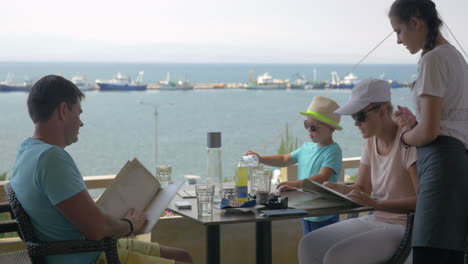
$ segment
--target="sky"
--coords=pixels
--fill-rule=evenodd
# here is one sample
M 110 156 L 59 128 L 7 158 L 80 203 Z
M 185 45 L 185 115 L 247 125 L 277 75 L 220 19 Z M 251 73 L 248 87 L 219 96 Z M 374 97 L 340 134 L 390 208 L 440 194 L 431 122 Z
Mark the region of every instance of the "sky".
M 387 13 L 393 0 L 179 0 L 85 0 L 75 1 L 53 0 L 17 0 L 2 2 L 2 15 L 0 19 L 0 61 L 146 62 L 151 63 L 341 63 L 354 63 L 360 60 L 376 45 L 392 32 Z M 434 0 L 441 16 L 467 53 L 468 51 L 468 35 L 466 15 L 468 0 Z M 418 56 L 410 55 L 404 47 L 396 44 L 396 37 L 394 33 L 381 46 L 366 59 L 363 63 L 417 63 Z M 444 34 L 450 42 L 456 45 L 448 30 L 443 30 Z

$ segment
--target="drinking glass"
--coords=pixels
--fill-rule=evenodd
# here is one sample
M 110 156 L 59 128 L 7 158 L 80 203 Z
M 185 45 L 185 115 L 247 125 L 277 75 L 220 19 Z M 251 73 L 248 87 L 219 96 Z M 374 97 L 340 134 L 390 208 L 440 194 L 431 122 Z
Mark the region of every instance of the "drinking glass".
M 210 216 L 212 215 L 213 205 L 213 200 L 215 188 L 215 184 L 196 184 L 195 187 L 197 199 L 198 216 Z
M 162 188 L 167 187 L 171 182 L 172 184 L 171 177 L 172 171 L 172 167 L 167 165 L 160 165 L 156 167 L 156 177 L 159 181 L 161 185 Z
M 260 204 L 267 204 L 271 186 L 271 180 L 272 174 L 270 169 L 264 168 L 254 168 L 253 170 L 252 168 L 251 181 L 251 193 L 255 194 L 256 195 L 257 203 Z

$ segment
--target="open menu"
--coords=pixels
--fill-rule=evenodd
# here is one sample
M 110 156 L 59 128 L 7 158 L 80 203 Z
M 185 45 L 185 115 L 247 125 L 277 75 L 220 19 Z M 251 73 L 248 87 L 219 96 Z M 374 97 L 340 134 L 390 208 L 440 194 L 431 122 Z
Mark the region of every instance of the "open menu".
M 116 218 L 122 218 L 129 209 L 133 208 L 141 210 L 146 213 L 148 220 L 142 230 L 142 234 L 150 232 L 159 219 L 159 218 L 178 191 L 183 183 L 170 184 L 166 187 L 162 188 L 159 182 L 137 159 L 133 159 L 131 162 L 127 162 L 117 175 L 110 185 L 99 198 L 95 204 L 105 213 Z
M 300 192 L 307 194 L 300 197 L 296 197 L 294 205 L 290 203 L 291 207 L 298 209 L 316 209 L 323 208 L 349 206 L 354 207 L 358 207 L 362 205 L 360 205 L 349 198 L 347 196 L 340 193 L 321 184 L 316 182 L 309 179 L 305 179 L 302 184 L 301 188 L 295 188 L 289 185 L 288 187 L 295 189 Z M 292 195 L 285 191 L 284 195 L 287 196 Z

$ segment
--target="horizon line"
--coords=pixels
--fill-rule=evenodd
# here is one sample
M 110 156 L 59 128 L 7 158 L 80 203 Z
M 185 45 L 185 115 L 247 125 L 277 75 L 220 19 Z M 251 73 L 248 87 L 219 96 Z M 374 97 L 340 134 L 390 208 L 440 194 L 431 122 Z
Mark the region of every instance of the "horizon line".
M 338 64 L 345 65 L 355 65 L 355 63 L 345 62 L 212 62 L 208 61 L 192 62 L 194 61 L 186 62 L 170 62 L 166 61 L 162 62 L 136 61 L 88 61 L 56 60 L 52 61 L 48 60 L 30 60 L 32 61 L 24 60 L 0 60 L 0 63 L 94 63 L 98 64 L 103 63 L 110 63 L 133 64 L 249 64 L 266 65 L 270 64 L 305 65 L 334 65 Z M 414 63 L 404 62 L 382 63 L 377 63 L 375 62 L 371 63 L 367 63 L 363 62 L 358 65 L 417 65 Z

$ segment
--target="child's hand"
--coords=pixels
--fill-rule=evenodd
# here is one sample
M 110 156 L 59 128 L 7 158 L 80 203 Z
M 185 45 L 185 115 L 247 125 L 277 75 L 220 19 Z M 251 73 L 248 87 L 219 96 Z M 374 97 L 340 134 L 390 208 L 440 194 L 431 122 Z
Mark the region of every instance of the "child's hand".
M 280 192 L 283 191 L 293 191 L 297 189 L 297 188 L 301 188 L 302 182 L 302 180 L 297 180 L 299 181 L 289 181 L 283 182 L 279 184 L 278 184 L 277 188 Z
M 253 151 L 249 150 L 243 154 L 245 155 L 243 156 L 251 155 L 255 155 L 260 158 L 260 155 L 257 153 Z

